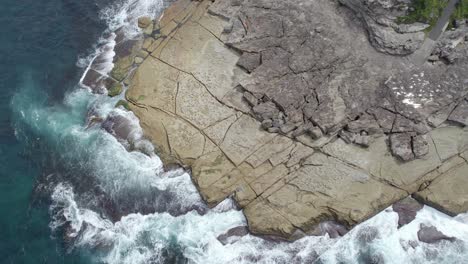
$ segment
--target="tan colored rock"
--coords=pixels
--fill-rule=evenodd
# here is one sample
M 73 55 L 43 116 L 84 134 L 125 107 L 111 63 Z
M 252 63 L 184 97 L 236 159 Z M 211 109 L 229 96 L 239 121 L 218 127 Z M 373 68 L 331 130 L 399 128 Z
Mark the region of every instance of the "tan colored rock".
M 464 159 L 465 159 L 466 162 L 468 162 L 468 150 L 464 152 L 459 155 Z
M 152 24 L 152 19 L 149 17 L 146 16 L 138 18 L 138 27 L 142 28 L 142 29 L 146 28 Z
M 281 236 L 286 237 L 293 233 L 295 229 L 293 225 L 285 218 L 280 214 L 274 210 L 269 206 L 267 202 L 262 199 L 257 199 L 252 203 L 245 208 L 244 213 L 248 221 L 250 231 L 255 234 L 270 235 L 277 235 Z
M 161 150 L 160 154 L 164 157 L 171 156 L 186 165 L 191 165 L 192 161 L 203 155 L 205 144 L 205 138 L 203 134 L 189 123 L 178 117 L 154 108 L 142 109 L 134 106 L 130 107 L 141 120 L 141 124 L 146 134 L 150 135 L 153 141 L 157 142 Z M 190 141 L 190 145 L 185 143 Z
M 169 23 L 175 19 L 178 15 L 184 12 L 184 10 L 188 8 L 193 4 L 191 0 L 178 0 L 173 3 L 167 8 L 164 11 L 162 15 L 159 20 L 160 27 L 164 27 Z
M 305 166 L 296 172 L 296 177 L 287 184 L 292 185 L 299 189 L 299 193 L 303 195 L 298 199 L 298 203 L 303 204 L 305 207 L 312 203 L 315 207 L 322 204 L 322 210 L 329 207 L 331 211 L 326 210 L 323 214 L 327 215 L 328 220 L 337 220 L 351 226 L 365 220 L 391 204 L 407 195 L 407 193 L 389 185 L 375 180 L 370 175 L 365 172 L 349 166 L 333 158 L 323 156 L 322 154 L 315 154 L 309 158 L 309 163 L 316 163 L 319 165 L 311 166 Z
M 148 50 L 151 45 L 152 45 L 155 40 L 154 38 L 148 37 L 146 39 L 145 37 L 142 47 L 144 50 Z
M 236 67 L 238 56 L 235 52 L 229 49 L 213 35 L 209 31 L 197 24 L 189 21 L 184 26 L 179 28 L 177 32 L 164 48 L 164 52 L 160 56 L 161 60 L 183 71 L 192 73 L 196 79 L 205 84 L 210 93 L 218 99 L 222 99 L 236 84 L 232 82 L 233 71 Z
M 260 128 L 257 121 L 253 118 L 244 114 L 231 126 L 227 132 L 223 142 L 219 146 L 227 156 L 237 165 L 243 162 L 248 157 L 255 152 L 255 150 L 272 140 L 276 136 L 273 134 L 267 133 Z
M 243 91 L 241 87 L 238 87 L 228 92 L 222 99 L 223 103 L 224 103 L 230 107 L 242 112 L 246 114 L 250 113 L 251 109 L 249 105 L 245 100 L 243 95 Z
M 152 23 L 151 22 L 148 26 L 143 29 L 143 32 L 144 34 L 150 36 L 148 35 L 152 35 L 154 28 L 154 24 Z
M 280 230 L 285 221 L 280 221 L 266 225 L 256 219 L 268 219 L 272 211 L 277 212 L 295 226 L 300 226 L 302 230 L 308 230 L 320 222 L 330 220 L 337 220 L 350 226 L 363 221 L 394 202 L 407 196 L 406 192 L 377 181 L 365 172 L 349 166 L 333 158 L 328 157 L 322 154 L 314 154 L 303 163 L 308 164 L 314 164 L 305 166 L 287 176 L 289 182 L 273 192 L 258 205 L 254 203 L 246 207 L 246 214 L 251 230 L 261 233 L 267 233 L 271 230 Z M 252 205 L 263 207 L 262 211 L 247 213 Z M 289 233 L 281 233 L 286 237 L 290 237 L 294 230 L 289 228 Z M 255 191 L 256 185 L 255 181 L 252 185 Z M 250 221 L 251 217 L 258 221 Z
M 201 157 L 194 162 L 192 166 L 192 175 L 195 181 L 200 188 L 206 188 L 210 186 L 216 182 L 235 168 L 234 164 L 219 150 L 208 154 Z
M 273 167 L 270 162 L 266 161 L 265 162 L 255 168 L 250 165 L 249 163 L 245 162 L 241 163 L 238 167 L 238 168 L 244 175 L 244 179 L 249 183 L 253 182 L 254 181 L 259 177 L 266 174 L 270 174 L 273 169 Z
M 291 167 L 296 165 L 300 163 L 301 161 L 310 156 L 314 153 L 313 149 L 309 147 L 299 143 L 297 143 L 294 149 L 291 151 L 289 160 L 286 164 L 287 167 Z
M 468 164 L 465 163 L 441 175 L 435 180 L 424 190 L 415 194 L 417 198 L 425 203 L 435 207 L 436 208 L 451 215 L 455 215 L 467 212 L 468 210 L 468 194 L 466 187 L 468 184 Z
M 466 162 L 461 156 L 454 156 L 443 162 L 441 166 L 437 168 L 437 171 L 440 173 L 438 174 L 442 174 Z
M 441 159 L 441 160 L 445 160 L 464 151 L 464 150 L 468 149 L 468 130 L 455 127 L 444 127 L 433 130 L 430 134 L 433 141 L 436 146 L 437 152 Z
M 282 163 L 283 163 L 287 162 L 291 155 L 291 153 L 296 146 L 296 144 L 292 144 L 294 145 L 291 145 L 280 152 L 276 153 L 275 155 L 269 158 L 269 161 L 273 164 L 271 165 L 276 166 Z
M 236 188 L 234 194 L 234 198 L 242 209 L 245 207 L 257 198 L 256 194 L 250 186 L 245 180 L 240 180 L 240 181 L 236 183 Z
M 235 112 L 229 108 L 225 107 L 209 94 L 205 87 L 191 75 L 182 72 L 179 76 L 177 84 L 176 113 L 178 115 L 189 121 L 197 127 L 203 129 L 229 117 L 235 114 Z
M 276 167 L 272 170 L 264 174 L 252 182 L 251 185 L 254 191 L 259 195 L 263 194 L 266 190 L 279 181 L 289 173 L 289 171 L 285 165 L 281 164 Z
M 277 136 L 270 142 L 269 142 L 260 148 L 249 157 L 247 158 L 246 162 L 252 165 L 253 167 L 257 167 L 264 162 L 280 153 L 294 144 L 292 140 L 286 137 L 282 136 Z
M 140 64 L 145 60 L 143 58 L 139 57 L 135 57 L 134 62 L 136 64 Z
M 451 212 L 464 209 L 464 200 L 447 202 L 444 194 L 455 188 L 454 194 L 464 197 L 456 183 L 466 187 L 465 179 L 461 175 L 466 172 L 468 138 L 466 129 L 447 127 L 432 131 L 427 137 L 429 153 L 420 159 L 402 164 L 391 155 L 384 137 L 378 138 L 366 149 L 345 143 L 336 137 L 337 131 L 322 137 L 313 139 L 305 133 L 294 139 L 281 135 L 269 133 L 262 129 L 260 122 L 251 116 L 250 107 L 243 97 L 246 87 L 238 84 L 250 85 L 250 76 L 236 65 L 240 54 L 221 42 L 229 22 L 221 18 L 239 8 L 224 2 L 178 0 L 167 9 L 156 25 L 157 30 L 142 42 L 144 54 L 139 47 L 133 54 L 141 53 L 145 59 L 131 77 L 131 85 L 126 95 L 131 109 L 139 118 L 146 135 L 156 144 L 158 154 L 166 162 L 178 162 L 191 168 L 194 181 L 209 206 L 214 206 L 228 197 L 233 197 L 244 210 L 251 231 L 256 234 L 278 235 L 290 239 L 297 228 L 307 232 L 321 222 L 331 220 L 338 221 L 351 227 L 367 219 L 393 203 L 419 190 L 421 198 Z M 347 103 L 339 96 L 341 82 L 335 81 L 326 88 L 331 104 L 337 110 L 333 116 L 326 116 L 327 112 L 323 112 L 324 127 L 330 130 L 337 129 L 331 125 L 347 118 L 344 109 Z M 132 65 L 125 58 L 118 64 L 115 73 L 122 77 Z M 268 28 L 273 32 L 281 32 L 276 28 Z M 263 40 L 255 41 L 260 47 Z M 280 72 L 282 65 L 275 64 Z
M 236 168 L 229 172 L 212 184 L 205 188 L 200 187 L 201 192 L 203 196 L 209 205 L 215 205 L 222 201 L 235 192 L 239 182 L 243 181 L 243 175 L 241 171 Z M 204 175 L 200 178 L 206 178 L 206 175 Z
M 346 143 L 340 139 L 323 147 L 324 152 L 332 156 L 363 169 L 375 177 L 411 192 L 416 191 L 419 184 L 418 180 L 424 175 L 437 168 L 441 163 L 436 151 L 433 143 L 429 141 L 429 152 L 425 157 L 408 162 L 401 162 L 394 158 L 389 151 L 384 137 L 380 137 L 368 148 L 365 149 Z
M 218 145 L 223 141 L 226 134 L 231 125 L 238 119 L 235 115 L 233 115 L 210 126 L 204 129 L 205 134 L 216 144 Z
M 177 22 L 171 21 L 166 25 L 161 27 L 159 33 L 160 33 L 162 37 L 171 37 L 171 34 L 175 32 L 178 26 Z
M 178 77 L 180 73 L 178 70 L 163 63 L 156 59 L 150 57 L 141 64 L 136 71 L 131 83 L 130 89 L 127 93 L 127 97 L 130 101 L 167 111 L 171 113 L 175 113 L 175 104 L 178 85 Z

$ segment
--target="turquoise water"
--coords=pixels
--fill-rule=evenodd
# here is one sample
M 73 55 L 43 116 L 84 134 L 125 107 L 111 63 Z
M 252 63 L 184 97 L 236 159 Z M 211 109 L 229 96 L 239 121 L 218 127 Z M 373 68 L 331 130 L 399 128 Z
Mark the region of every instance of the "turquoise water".
M 424 208 L 410 225 L 398 229 L 398 215 L 389 208 L 355 228 L 342 238 L 332 239 L 327 236 L 306 237 L 293 243 L 274 242 L 249 235 L 229 238 L 227 244 L 221 243 L 217 238 L 232 228 L 246 225 L 246 221 L 241 211 L 236 210 L 232 201 L 227 199 L 214 209 L 207 208 L 187 173 L 181 170 L 165 171 L 151 144 L 143 138 L 138 119 L 130 112 L 114 106 L 119 99 L 93 93 L 79 86 L 79 81 L 93 57 L 102 45 L 113 45 L 112 39 L 101 38 L 110 35 L 108 29 L 115 30 L 123 26 L 126 37 L 135 36 L 136 18 L 143 15 L 158 17 L 164 5 L 163 0 L 4 0 L 0 13 L 1 28 L 0 37 L 0 85 L 2 93 L 0 99 L 0 263 L 107 263 L 111 264 L 182 263 L 266 263 L 465 263 L 468 256 L 468 214 L 453 218 L 429 208 Z M 420 243 L 414 247 L 420 224 L 432 224 L 449 236 L 457 237 L 457 243 L 446 242 L 434 245 Z M 127 139 L 113 137 L 111 126 L 119 121 L 128 133 Z M 91 115 L 104 119 L 103 124 L 89 125 Z M 371 241 L 365 239 L 369 234 L 376 238 Z
M 87 259 L 75 254 L 66 255 L 64 247 L 60 240 L 52 240 L 49 225 L 48 203 L 32 193 L 37 178 L 49 170 L 53 170 L 48 161 L 50 156 L 46 147 L 42 145 L 40 137 L 18 118 L 17 113 L 26 105 L 44 106 L 60 102 L 67 90 L 72 88 L 80 76 L 80 70 L 76 65 L 78 55 L 86 53 L 103 29 L 104 25 L 97 17 L 96 1 L 88 0 L 73 1 L 53 0 L 44 1 L 28 0 L 3 0 L 0 9 L 0 89 L 0 192 L 0 263 L 87 263 Z M 12 101 L 15 95 L 18 97 L 25 93 L 31 95 L 21 106 Z M 15 128 L 23 129 L 20 138 L 15 137 Z

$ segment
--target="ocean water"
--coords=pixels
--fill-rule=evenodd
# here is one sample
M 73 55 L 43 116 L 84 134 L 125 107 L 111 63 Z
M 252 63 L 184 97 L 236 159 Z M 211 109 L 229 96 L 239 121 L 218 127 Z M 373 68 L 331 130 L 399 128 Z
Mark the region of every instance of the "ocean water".
M 232 228 L 246 225 L 246 221 L 241 211 L 237 210 L 229 198 L 212 210 L 206 207 L 187 173 L 182 170 L 165 171 L 151 144 L 144 138 L 138 119 L 130 112 L 114 106 L 119 99 L 92 93 L 79 83 L 95 57 L 103 53 L 107 60 L 96 66 L 105 75 L 112 67 L 114 38 L 111 32 L 122 27 L 127 38 L 140 37 L 135 20 L 141 15 L 159 16 L 167 2 L 160 0 L 56 0 L 43 1 L 23 0 L 4 0 L 1 10 L 0 52 L 1 56 L 0 86 L 2 90 L 0 120 L 0 263 L 252 263 L 466 263 L 468 256 L 468 215 L 452 218 L 426 206 L 413 222 L 403 228 L 397 229 L 398 215 L 389 208 L 354 229 L 342 238 L 332 239 L 327 235 L 319 237 L 306 237 L 293 243 L 269 241 L 249 235 L 229 238 L 225 245 L 216 238 Z M 425 244 L 417 241 L 417 233 L 420 224 L 431 224 L 449 236 L 458 238 L 455 242 L 444 241 L 437 244 Z M 116 138 L 108 128 L 117 120 L 125 121 L 129 134 L 126 140 Z M 94 116 L 105 120 L 103 127 L 91 122 Z

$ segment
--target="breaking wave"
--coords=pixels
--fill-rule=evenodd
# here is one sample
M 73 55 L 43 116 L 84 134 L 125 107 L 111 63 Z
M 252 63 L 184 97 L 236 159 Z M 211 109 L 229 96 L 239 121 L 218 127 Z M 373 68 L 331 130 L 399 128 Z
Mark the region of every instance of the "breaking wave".
M 161 160 L 154 153 L 154 147 L 143 137 L 143 132 L 135 115 L 121 107 L 114 107 L 120 97 L 112 98 L 83 89 L 78 84 L 75 90 L 67 94 L 62 104 L 48 106 L 42 99 L 46 97 L 30 84 L 24 84 L 24 89 L 14 97 L 15 114 L 20 121 L 15 127 L 17 136 L 29 142 L 31 146 L 48 149 L 50 156 L 41 158 L 52 171 L 38 183 L 38 189 L 50 194 L 50 226 L 54 235 L 61 235 L 70 250 L 83 250 L 92 254 L 98 263 L 329 263 L 464 263 L 468 256 L 468 217 L 464 215 L 453 218 L 425 206 L 412 222 L 398 230 L 398 215 L 390 208 L 357 227 L 341 238 L 331 238 L 327 235 L 306 237 L 292 243 L 268 240 L 245 233 L 246 220 L 241 211 L 237 210 L 234 202 L 229 198 L 213 209 L 207 208 L 192 182 L 189 174 L 181 169 L 165 171 Z M 95 70 L 103 74 L 111 72 L 116 35 L 111 32 L 121 28 L 128 39 L 139 35 L 136 19 L 144 14 L 156 18 L 167 3 L 160 0 L 134 0 L 119 2 L 103 10 L 100 17 L 108 22 L 109 29 L 98 42 L 95 52 L 80 59 L 78 65 L 89 70 L 91 63 L 99 59 Z M 455 240 L 429 244 L 419 242 L 417 236 L 420 224 L 432 225 Z M 25 136 L 27 129 L 38 138 L 30 139 Z

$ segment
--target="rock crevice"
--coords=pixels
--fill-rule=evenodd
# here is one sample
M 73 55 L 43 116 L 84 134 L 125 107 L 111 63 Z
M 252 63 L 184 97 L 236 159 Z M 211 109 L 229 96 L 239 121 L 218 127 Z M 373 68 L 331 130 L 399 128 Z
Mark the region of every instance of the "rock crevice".
M 165 11 L 161 19 L 153 22 L 153 32 L 147 32 L 144 40 L 139 42 L 146 55 L 128 79 L 129 89 L 126 95 L 131 110 L 139 117 L 145 133 L 156 145 L 158 153 L 166 163 L 178 163 L 191 169 L 193 179 L 206 202 L 212 207 L 228 197 L 233 197 L 246 215 L 250 231 L 256 234 L 281 236 L 290 240 L 313 233 L 325 223 L 338 223 L 349 229 L 412 193 L 418 200 L 454 214 L 468 210 L 467 194 L 457 189 L 456 182 L 466 187 L 462 175 L 467 172 L 466 154 L 468 147 L 468 133 L 465 120 L 467 88 L 464 73 L 468 68 L 468 62 L 463 57 L 450 64 L 409 65 L 402 56 L 417 48 L 416 44 L 398 44 L 394 48 L 376 39 L 391 27 L 395 36 L 386 35 L 385 40 L 398 39 L 404 41 L 420 36 L 420 31 L 402 36 L 390 26 L 383 31 L 371 24 L 376 33 L 368 35 L 353 15 L 362 1 L 346 0 L 347 8 L 327 0 L 297 2 L 280 0 L 204 1 L 178 0 Z M 372 7 L 363 18 L 373 23 L 381 18 Z

